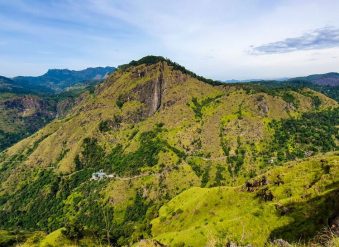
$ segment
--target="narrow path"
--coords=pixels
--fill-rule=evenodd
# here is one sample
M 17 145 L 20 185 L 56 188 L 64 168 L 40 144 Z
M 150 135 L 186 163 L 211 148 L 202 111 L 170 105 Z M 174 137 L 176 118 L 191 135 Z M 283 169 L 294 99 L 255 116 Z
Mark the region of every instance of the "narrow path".
M 226 160 L 227 158 L 227 156 L 221 156 L 223 157 L 211 158 L 207 158 L 201 157 L 202 160 L 207 161 L 211 161 Z
M 159 173 L 155 173 L 151 174 L 149 173 L 145 173 L 143 174 L 137 175 L 130 177 L 118 177 L 120 176 L 109 177 L 107 178 L 111 178 L 124 181 L 136 179 L 142 177 L 144 177 L 152 175 L 156 175 Z M 115 174 L 111 174 L 107 176 L 113 175 Z

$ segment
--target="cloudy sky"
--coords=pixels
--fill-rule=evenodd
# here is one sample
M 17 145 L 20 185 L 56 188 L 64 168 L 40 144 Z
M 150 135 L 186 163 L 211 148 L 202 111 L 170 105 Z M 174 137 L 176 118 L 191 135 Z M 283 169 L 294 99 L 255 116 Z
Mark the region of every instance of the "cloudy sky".
M 38 75 L 43 73 L 49 68 L 58 68 L 81 69 L 91 66 L 116 66 L 149 54 L 165 56 L 206 77 L 223 80 L 230 79 L 276 78 L 288 77 L 333 71 L 339 72 L 339 0 L 172 0 L 0 0 L 0 75 L 8 76 L 25 75 Z

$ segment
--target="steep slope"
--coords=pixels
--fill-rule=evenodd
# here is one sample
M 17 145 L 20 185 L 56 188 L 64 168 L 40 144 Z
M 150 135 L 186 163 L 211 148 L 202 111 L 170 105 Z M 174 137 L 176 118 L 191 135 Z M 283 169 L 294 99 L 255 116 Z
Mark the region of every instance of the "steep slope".
M 68 88 L 76 85 L 80 83 L 86 82 L 87 85 L 91 83 L 91 82 L 100 81 L 106 78 L 108 74 L 113 72 L 116 69 L 113 67 L 97 67 L 93 68 L 89 68 L 82 70 L 78 71 L 65 69 L 50 69 L 43 75 L 35 77 L 31 76 L 22 76 L 14 77 L 13 81 L 25 88 L 43 87 L 45 89 L 39 92 L 59 92 L 63 91 Z
M 274 165 L 282 164 L 286 161 L 337 149 L 338 102 L 310 89 L 297 91 L 286 88 L 270 91 L 262 88 L 239 85 L 221 85 L 200 77 L 178 65 L 160 57 L 148 57 L 121 67 L 104 82 L 96 87 L 94 93 L 85 93 L 67 116 L 52 122 L 36 133 L 3 152 L 0 159 L 0 226 L 7 229 L 19 228 L 51 232 L 65 226 L 64 236 L 79 238 L 83 235 L 94 235 L 122 246 L 144 238 L 152 238 L 150 221 L 157 217 L 159 207 L 183 191 L 192 187 L 212 187 L 224 185 L 239 186 L 249 179 L 264 172 Z M 102 170 L 107 175 L 99 173 L 104 179 L 91 180 L 92 173 Z M 309 140 L 315 140 L 326 133 L 326 141 L 308 145 Z M 286 126 L 294 126 L 286 135 L 281 135 Z

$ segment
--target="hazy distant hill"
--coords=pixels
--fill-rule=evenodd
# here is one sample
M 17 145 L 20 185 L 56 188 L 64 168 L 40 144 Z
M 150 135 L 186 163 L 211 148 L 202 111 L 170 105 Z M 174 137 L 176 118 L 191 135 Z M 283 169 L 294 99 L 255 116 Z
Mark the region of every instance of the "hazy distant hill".
M 321 74 L 316 74 L 303 77 L 292 78 L 294 79 L 298 79 L 308 81 L 318 85 L 327 86 L 339 86 L 339 73 L 333 72 L 329 72 L 331 73 Z
M 11 88 L 13 85 L 14 87 L 14 81 L 13 81 L 10 79 L 6 77 L 0 76 L 0 90 Z
M 308 75 L 310 76 L 291 78 L 283 78 L 271 80 L 251 79 L 253 80 L 235 80 L 237 79 L 223 81 L 226 83 L 245 84 L 257 85 L 266 87 L 266 89 L 271 88 L 287 87 L 291 87 L 296 89 L 309 88 L 316 91 L 320 92 L 337 101 L 339 101 L 339 73 L 326 73 L 328 74 Z
M 47 71 L 44 75 L 35 77 L 31 76 L 22 76 L 14 77 L 12 80 L 23 87 L 27 88 L 39 86 L 45 88 L 45 92 L 60 92 L 81 82 L 88 81 L 99 81 L 104 79 L 111 73 L 116 69 L 113 67 L 96 67 L 94 68 L 89 68 L 82 70 L 78 71 L 65 69 L 51 69 Z

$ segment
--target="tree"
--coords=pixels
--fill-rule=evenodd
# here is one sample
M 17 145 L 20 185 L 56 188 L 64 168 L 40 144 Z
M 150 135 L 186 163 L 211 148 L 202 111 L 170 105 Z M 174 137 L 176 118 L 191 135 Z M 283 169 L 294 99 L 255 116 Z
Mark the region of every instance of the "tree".
M 108 206 L 104 206 L 102 209 L 103 218 L 104 222 L 106 236 L 108 244 L 111 245 L 110 238 L 110 233 L 112 232 L 113 228 L 113 224 L 114 210 L 113 208 Z

